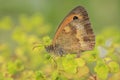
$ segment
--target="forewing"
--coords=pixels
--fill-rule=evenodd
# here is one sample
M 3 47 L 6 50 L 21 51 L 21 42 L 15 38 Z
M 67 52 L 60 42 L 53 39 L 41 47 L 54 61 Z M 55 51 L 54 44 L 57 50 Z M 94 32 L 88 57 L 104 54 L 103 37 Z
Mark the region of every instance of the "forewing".
M 78 6 L 69 13 L 60 25 L 58 29 L 57 30 L 57 31 L 53 40 L 53 45 L 57 44 L 67 52 L 76 52 L 88 50 L 92 50 L 94 48 L 95 42 L 95 36 L 91 27 L 91 25 L 89 20 L 88 15 L 86 11 L 83 7 L 79 6 Z

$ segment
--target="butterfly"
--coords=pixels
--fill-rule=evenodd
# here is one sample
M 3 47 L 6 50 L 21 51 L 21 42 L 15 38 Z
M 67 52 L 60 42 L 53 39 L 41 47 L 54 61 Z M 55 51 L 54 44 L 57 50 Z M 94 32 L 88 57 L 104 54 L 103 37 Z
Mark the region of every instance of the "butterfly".
M 95 45 L 95 36 L 92 28 L 89 19 L 87 12 L 84 7 L 80 6 L 78 6 L 72 10 L 64 19 L 59 26 L 56 32 L 51 45 L 47 46 L 45 46 L 45 48 L 48 52 L 52 53 L 56 53 L 54 54 L 62 56 L 65 54 L 69 53 L 73 53 L 80 54 L 82 52 L 89 50 L 93 50 L 93 49 Z

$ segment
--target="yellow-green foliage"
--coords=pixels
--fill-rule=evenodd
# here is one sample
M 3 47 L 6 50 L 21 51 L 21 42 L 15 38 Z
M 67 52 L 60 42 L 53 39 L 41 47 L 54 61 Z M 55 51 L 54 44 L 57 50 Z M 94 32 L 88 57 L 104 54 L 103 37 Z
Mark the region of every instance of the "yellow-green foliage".
M 52 54 L 46 52 L 44 48 L 44 45 L 48 45 L 50 44 L 52 39 L 49 37 L 49 33 L 53 31 L 50 30 L 53 30 L 51 26 L 45 22 L 42 16 L 37 14 L 36 14 L 32 16 L 20 15 L 16 21 L 16 23 L 11 17 L 7 16 L 0 20 L 0 34 L 1 38 L 0 39 L 0 80 L 70 80 L 86 80 L 91 78 L 92 74 L 98 76 L 96 77 L 100 80 L 120 80 L 119 76 L 120 74 L 119 63 L 120 65 L 120 37 L 119 35 L 120 33 L 118 29 L 112 27 L 106 28 L 100 33 L 96 35 L 96 45 L 94 50 L 92 51 L 87 51 L 81 54 L 80 58 L 74 58 L 77 56 L 74 54 L 69 54 L 65 56 L 62 57 L 56 56 Z

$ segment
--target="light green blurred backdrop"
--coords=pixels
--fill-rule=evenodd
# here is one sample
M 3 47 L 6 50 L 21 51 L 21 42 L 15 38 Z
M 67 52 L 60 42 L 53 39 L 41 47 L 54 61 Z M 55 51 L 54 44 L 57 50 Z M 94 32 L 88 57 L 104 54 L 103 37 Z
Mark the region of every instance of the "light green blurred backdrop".
M 119 27 L 120 23 L 120 15 L 119 17 L 120 11 L 120 1 L 118 0 L 68 0 L 70 1 L 64 0 L 59 0 L 61 1 L 55 0 L 23 0 L 0 0 L 0 18 L 1 18 L 5 16 L 12 16 L 14 18 L 22 14 L 32 15 L 36 13 L 40 13 L 45 19 L 45 22 L 51 24 L 53 28 L 54 32 L 55 30 L 55 29 L 66 15 L 71 9 L 79 5 L 80 5 L 84 6 L 87 10 L 89 14 L 89 16 L 93 26 L 96 33 L 100 31 L 106 27 Z

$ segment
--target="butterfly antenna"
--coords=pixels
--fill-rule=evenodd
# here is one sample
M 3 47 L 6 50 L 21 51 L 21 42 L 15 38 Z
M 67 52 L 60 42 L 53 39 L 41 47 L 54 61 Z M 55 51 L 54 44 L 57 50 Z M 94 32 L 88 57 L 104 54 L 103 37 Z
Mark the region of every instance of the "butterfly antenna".
M 35 50 L 33 49 L 43 46 L 43 43 L 41 42 L 33 42 L 33 48 L 31 49 Z

